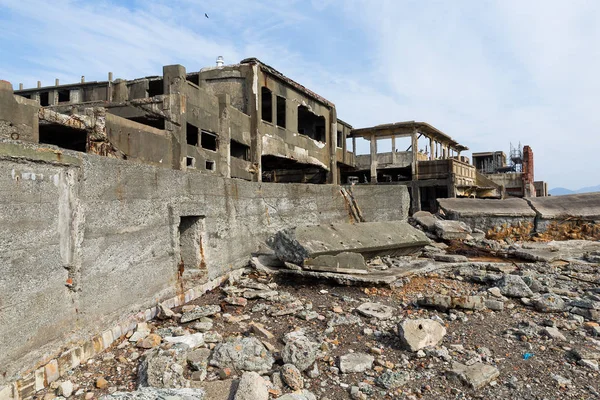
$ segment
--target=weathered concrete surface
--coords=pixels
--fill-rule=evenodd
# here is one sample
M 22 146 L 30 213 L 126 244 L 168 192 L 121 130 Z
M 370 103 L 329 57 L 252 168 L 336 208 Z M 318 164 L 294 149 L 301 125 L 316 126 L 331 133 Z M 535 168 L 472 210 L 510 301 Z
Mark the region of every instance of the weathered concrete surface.
M 536 213 L 524 199 L 516 198 L 502 199 L 504 200 L 490 199 L 456 198 L 440 199 L 437 200 L 440 208 L 445 215 L 447 219 L 463 221 L 472 228 L 477 228 L 486 231 L 493 228 L 503 226 L 509 226 L 519 224 L 530 224 L 533 229 Z
M 339 186 L 325 185 L 255 183 L 191 172 L 187 172 L 42 146 L 0 139 L 0 265 L 4 266 L 0 285 L 0 306 L 2 310 L 0 329 L 0 385 L 15 379 L 23 368 L 32 367 L 46 355 L 53 355 L 66 345 L 100 333 L 123 318 L 150 307 L 162 300 L 182 293 L 185 289 L 246 265 L 249 254 L 266 247 L 265 240 L 279 230 L 299 224 L 345 223 L 351 220 Z M 181 273 L 180 225 L 182 218 L 199 230 L 198 265 L 184 265 Z M 380 192 L 373 186 L 373 200 L 390 194 L 390 205 L 407 190 L 398 185 L 396 195 L 389 187 Z M 395 217 L 390 207 L 386 212 L 387 218 L 404 219 L 404 211 L 400 206 Z M 375 207 L 365 195 L 361 201 L 369 208 Z
M 269 240 L 269 244 L 279 259 L 299 265 L 303 264 L 305 260 L 324 255 L 333 255 L 345 252 L 355 252 L 360 253 L 368 257 L 384 252 L 388 254 L 410 254 L 428 244 L 429 240 L 421 231 L 416 229 L 404 221 L 389 221 L 387 222 L 370 222 L 354 224 L 336 224 L 309 226 L 300 226 L 279 231 Z
M 595 193 L 577 194 L 572 195 L 532 198 L 526 199 L 538 214 L 537 229 L 541 231 L 545 231 L 552 222 L 562 222 L 569 219 L 579 219 L 589 221 L 600 221 L 600 192 Z
M 37 117 L 39 105 L 36 101 L 30 100 L 23 97 L 14 95 L 12 85 L 6 81 L 0 81 L 0 137 L 10 138 L 17 140 L 37 141 L 39 133 L 39 123 Z

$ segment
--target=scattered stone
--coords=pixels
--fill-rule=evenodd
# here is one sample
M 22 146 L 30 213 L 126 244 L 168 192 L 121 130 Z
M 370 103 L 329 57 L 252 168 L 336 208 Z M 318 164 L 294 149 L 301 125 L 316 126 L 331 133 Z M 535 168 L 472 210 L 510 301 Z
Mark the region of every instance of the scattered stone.
M 95 386 L 99 389 L 105 389 L 107 388 L 109 383 L 108 382 L 104 377 L 100 377 L 96 379 Z
M 201 348 L 190 352 L 187 354 L 187 358 L 186 360 L 191 370 L 196 371 L 206 370 L 211 351 L 205 348 Z
M 444 240 L 463 240 L 467 239 L 469 235 L 472 231 L 464 222 L 451 220 L 437 220 L 434 225 L 435 225 L 435 232 L 438 237 Z
M 185 323 L 200 319 L 200 318 L 215 315 L 221 311 L 221 307 L 217 305 L 207 305 L 205 306 L 199 306 L 190 311 L 184 313 L 180 320 L 181 323 Z
M 266 371 L 270 370 L 274 360 L 272 355 L 258 339 L 253 337 L 237 338 L 223 343 L 219 343 L 214 350 L 209 364 L 221 368 L 227 367 L 238 370 L 249 371 Z
M 146 338 L 141 339 L 137 342 L 136 347 L 145 349 L 149 349 L 153 348 L 157 346 L 161 343 L 162 339 L 159 335 L 155 334 L 150 334 L 145 337 Z
M 211 319 L 204 317 L 199 321 L 194 323 L 190 326 L 191 328 L 200 332 L 205 332 L 210 331 L 213 327 L 213 322 Z
M 223 300 L 227 303 L 231 305 L 237 306 L 244 307 L 246 306 L 248 301 L 246 298 L 242 297 L 227 297 Z
M 378 377 L 375 382 L 379 386 L 388 390 L 395 389 L 404 385 L 410 380 L 410 374 L 405 371 L 393 371 L 387 370 Z
M 467 257 L 462 255 L 446 254 L 435 254 L 432 256 L 435 261 L 441 262 L 454 263 L 467 262 L 468 258 Z
M 410 320 L 406 319 L 398 325 L 398 334 L 405 347 L 410 351 L 415 352 L 423 348 L 431 346 L 435 346 L 442 340 L 446 333 L 446 329 L 438 322 L 430 319 L 422 319 Z
M 158 311 L 157 318 L 163 320 L 169 319 L 175 316 L 175 313 L 170 309 L 164 305 L 159 303 L 158 307 Z
M 340 371 L 343 373 L 353 373 L 364 372 L 364 371 L 372 368 L 374 360 L 373 356 L 363 353 L 350 353 L 340 357 L 339 364 Z
M 561 341 L 565 341 L 567 340 L 565 336 L 560 332 L 558 328 L 554 327 L 544 327 L 542 331 L 543 334 L 551 338 L 552 339 Z
M 194 333 L 196 334 L 183 335 L 185 336 L 166 337 L 164 338 L 165 342 L 172 343 L 182 343 L 188 346 L 193 349 L 200 346 L 204 344 L 204 333 Z
M 316 396 L 308 390 L 305 389 L 301 391 L 302 392 L 286 394 L 276 399 L 279 400 L 317 400 Z
M 571 386 L 572 382 L 568 379 L 560 375 L 556 374 L 551 374 L 551 376 L 556 383 L 558 384 L 559 388 L 565 388 Z
M 490 365 L 480 363 L 476 363 L 469 366 L 454 362 L 451 370 L 449 374 L 457 377 L 466 384 L 476 390 L 481 388 L 497 378 L 500 374 L 498 369 Z
M 506 296 L 516 298 L 521 298 L 532 297 L 533 293 L 527 284 L 523 280 L 520 276 L 516 275 L 505 275 L 499 280 L 497 285 L 503 295 Z
M 172 388 L 162 388 L 142 387 L 133 392 L 118 392 L 100 397 L 101 400 L 179 400 L 208 400 L 203 389 L 179 388 L 174 389 Z
M 304 383 L 301 371 L 293 364 L 283 364 L 281 371 L 281 377 L 283 380 L 291 389 L 295 391 L 303 388 Z
M 284 336 L 285 346 L 281 354 L 284 362 L 295 365 L 300 371 L 304 371 L 310 367 L 315 362 L 319 345 L 306 337 L 303 332 L 297 332 L 299 331 L 289 333 Z
M 357 312 L 367 317 L 380 319 L 384 320 L 392 318 L 393 314 L 394 308 L 386 305 L 375 303 L 368 302 L 362 304 L 356 308 Z
M 256 372 L 244 372 L 240 380 L 234 400 L 269 400 L 269 393 L 267 385 L 264 379 Z
M 250 322 L 250 327 L 255 336 L 265 339 L 269 340 L 274 338 L 274 335 L 261 324 L 257 322 Z
M 69 380 L 68 380 L 61 382 L 58 386 L 57 394 L 66 398 L 70 397 L 73 393 L 74 387 L 73 383 Z
M 537 311 L 546 313 L 561 312 L 565 310 L 565 302 L 558 296 L 551 293 L 547 293 L 537 298 L 533 299 L 533 306 Z
M 496 311 L 503 311 L 504 307 L 504 303 L 500 301 L 491 299 L 487 299 L 485 302 L 485 306 L 491 310 Z
M 183 348 L 176 348 L 165 350 L 158 348 L 154 348 L 143 354 L 138 367 L 138 385 L 143 387 L 164 388 L 178 388 L 189 387 L 189 383 L 187 379 L 184 375 L 185 363 L 186 365 L 187 351 Z

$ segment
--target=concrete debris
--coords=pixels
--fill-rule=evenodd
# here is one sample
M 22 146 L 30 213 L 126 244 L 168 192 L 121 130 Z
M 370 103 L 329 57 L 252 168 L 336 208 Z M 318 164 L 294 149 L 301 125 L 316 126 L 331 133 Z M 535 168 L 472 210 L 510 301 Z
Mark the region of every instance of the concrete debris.
M 264 379 L 256 372 L 244 372 L 240 380 L 234 400 L 269 400 L 269 391 Z
M 527 284 L 523 280 L 520 276 L 516 275 L 504 275 L 498 282 L 497 286 L 501 290 L 502 295 L 515 298 L 532 297 L 533 293 Z
M 446 329 L 437 321 L 429 319 L 420 319 L 410 320 L 406 319 L 398 325 L 398 334 L 404 346 L 410 351 L 415 352 L 426 347 L 435 347 L 443 339 L 446 334 Z
M 186 335 L 173 337 L 165 337 L 163 341 L 170 343 L 179 343 L 184 344 L 193 349 L 204 344 L 204 337 L 203 333 L 197 333 L 193 334 Z
M 340 357 L 339 364 L 340 371 L 343 373 L 359 373 L 372 368 L 374 357 L 370 355 L 362 353 L 349 353 Z
M 470 235 L 472 231 L 470 227 L 463 222 L 459 221 L 443 220 L 439 220 L 435 222 L 435 232 L 437 236 L 441 239 L 446 240 L 463 240 L 467 239 Z
M 294 391 L 302 389 L 304 385 L 304 381 L 302 376 L 302 372 L 293 364 L 284 364 L 281 369 L 281 377 L 285 383 Z
M 393 307 L 375 303 L 364 303 L 355 309 L 360 313 L 360 314 L 364 316 L 383 320 L 392 318 L 394 309 Z
M 221 312 L 221 307 L 217 305 L 209 305 L 207 306 L 197 307 L 190 311 L 184 313 L 181 318 L 180 323 L 184 323 L 200 319 L 200 318 L 207 317 L 214 315 Z
M 387 370 L 378 377 L 376 381 L 377 385 L 385 389 L 395 389 L 400 387 L 406 384 L 410 379 L 410 374 L 405 371 L 393 371 Z
M 251 337 L 246 338 L 237 338 L 218 344 L 214 350 L 209 364 L 222 368 L 230 368 L 240 371 L 251 371 L 260 372 L 269 371 L 274 363 L 274 359 L 272 355 L 258 339 Z
M 364 255 L 391 254 L 395 255 L 406 254 L 412 254 L 430 242 L 423 233 L 403 221 L 389 221 L 387 222 L 368 222 L 357 224 L 337 224 L 297 227 L 280 231 L 270 239 L 269 244 L 279 259 L 288 262 L 298 265 L 303 265 L 306 259 L 313 259 L 322 255 L 335 255 L 347 252 L 359 253 Z
M 285 335 L 284 340 L 286 343 L 281 355 L 284 362 L 286 363 L 295 365 L 300 371 L 305 371 L 315 362 L 318 349 L 318 344 L 310 339 L 301 331 L 295 331 L 297 332 L 292 332 Z
M 470 365 L 464 365 L 456 362 L 452 364 L 452 368 L 449 372 L 450 375 L 455 376 L 474 389 L 480 389 L 494 380 L 499 377 L 500 373 L 496 367 L 481 363 L 477 363 Z
M 558 296 L 554 294 L 550 293 L 546 293 L 537 298 L 532 299 L 532 303 L 536 310 L 544 313 L 563 312 L 565 309 L 565 302 Z
M 201 389 L 182 388 L 178 389 L 158 388 L 143 387 L 133 392 L 116 392 L 112 394 L 102 396 L 100 400 L 180 400 L 209 400 L 205 395 L 205 391 Z

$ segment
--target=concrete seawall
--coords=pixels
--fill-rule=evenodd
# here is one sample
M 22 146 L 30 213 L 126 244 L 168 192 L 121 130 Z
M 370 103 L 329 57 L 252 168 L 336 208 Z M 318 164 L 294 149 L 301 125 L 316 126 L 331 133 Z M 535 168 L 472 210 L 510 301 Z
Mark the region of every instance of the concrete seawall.
M 256 183 L 207 175 L 193 171 L 185 172 L 43 146 L 2 140 L 0 144 L 0 263 L 2 270 L 0 281 L 0 386 L 47 362 L 70 344 L 85 341 L 126 317 L 227 273 L 247 265 L 250 254 L 265 246 L 264 241 L 275 232 L 289 226 L 353 221 L 347 200 L 336 185 Z M 405 186 L 352 187 L 352 194 L 367 221 L 407 219 L 409 203 Z
M 487 231 L 497 229 L 501 227 L 519 226 L 534 232 L 545 232 L 549 229 L 554 228 L 566 223 L 574 224 L 600 221 L 600 192 L 583 194 L 534 198 L 512 198 L 500 200 L 459 198 L 449 199 L 438 199 L 440 208 L 448 219 L 460 220 L 468 224 L 472 227 Z

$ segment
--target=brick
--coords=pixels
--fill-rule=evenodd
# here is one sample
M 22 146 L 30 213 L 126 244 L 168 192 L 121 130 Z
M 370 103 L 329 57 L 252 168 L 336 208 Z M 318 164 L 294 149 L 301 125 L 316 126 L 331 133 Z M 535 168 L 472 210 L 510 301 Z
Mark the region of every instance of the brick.
M 45 383 L 45 367 L 41 367 L 36 370 L 34 374 L 35 378 L 35 392 L 37 392 L 45 388 L 46 384 Z
M 44 366 L 45 371 L 46 383 L 49 384 L 59 379 L 60 376 L 59 371 L 58 363 L 56 359 L 54 359 Z

